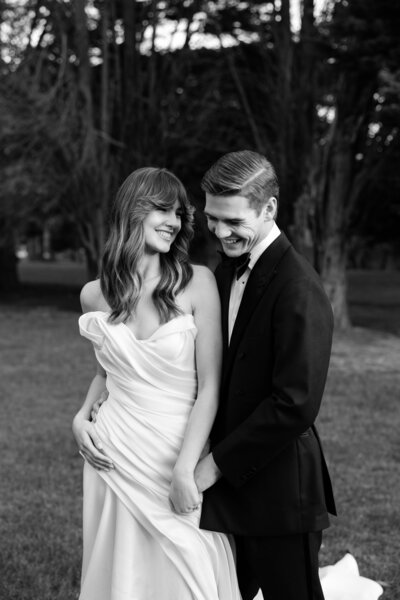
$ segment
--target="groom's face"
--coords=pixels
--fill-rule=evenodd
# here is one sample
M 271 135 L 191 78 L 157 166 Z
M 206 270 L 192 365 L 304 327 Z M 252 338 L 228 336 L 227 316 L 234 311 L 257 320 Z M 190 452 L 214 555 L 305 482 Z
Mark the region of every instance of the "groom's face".
M 250 206 L 247 198 L 238 195 L 226 196 L 214 196 L 206 193 L 206 202 L 204 212 L 206 217 L 209 230 L 220 240 L 223 250 L 226 255 L 234 257 L 250 251 L 267 235 L 273 226 L 276 209 L 276 198 L 270 198 L 260 212 Z

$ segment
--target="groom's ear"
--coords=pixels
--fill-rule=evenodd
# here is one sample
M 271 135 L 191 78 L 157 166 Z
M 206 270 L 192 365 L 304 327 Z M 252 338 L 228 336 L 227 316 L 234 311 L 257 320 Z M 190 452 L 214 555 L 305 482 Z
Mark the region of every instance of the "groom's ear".
M 268 200 L 263 209 L 264 215 L 264 220 L 267 221 L 273 220 L 276 218 L 278 205 L 277 200 L 274 196 L 271 196 Z

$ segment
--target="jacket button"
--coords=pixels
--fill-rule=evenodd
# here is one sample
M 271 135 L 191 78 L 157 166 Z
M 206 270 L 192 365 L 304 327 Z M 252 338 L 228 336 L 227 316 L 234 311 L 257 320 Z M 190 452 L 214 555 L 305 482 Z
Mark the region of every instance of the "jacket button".
M 246 355 L 246 353 L 244 352 L 240 352 L 238 356 L 239 359 L 243 359 Z

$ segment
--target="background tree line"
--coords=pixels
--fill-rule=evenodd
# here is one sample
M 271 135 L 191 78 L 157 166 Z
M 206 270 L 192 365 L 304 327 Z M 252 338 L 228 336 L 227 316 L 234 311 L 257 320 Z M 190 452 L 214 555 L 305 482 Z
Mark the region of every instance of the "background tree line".
M 299 249 L 307 252 L 320 274 L 333 304 L 337 326 L 348 326 L 345 268 L 355 253 L 354 240 L 387 241 L 393 254 L 400 251 L 397 231 L 400 224 L 399 194 L 400 56 L 400 0 L 328 0 L 318 19 L 313 0 L 301 0 L 301 22 L 292 21 L 290 0 L 251 1 L 213 0 L 0 0 L 1 51 L 0 112 L 1 149 L 0 184 L 0 285 L 7 287 L 16 277 L 14 250 L 16 238 L 30 229 L 65 228 L 85 252 L 90 275 L 95 277 L 106 233 L 108 208 L 118 186 L 130 171 L 144 165 L 167 166 L 183 180 L 196 207 L 201 205 L 200 179 L 205 170 L 223 153 L 248 147 L 267 155 L 277 168 L 281 186 L 279 223 Z M 201 259 L 209 242 L 203 220 L 199 215 L 193 257 Z

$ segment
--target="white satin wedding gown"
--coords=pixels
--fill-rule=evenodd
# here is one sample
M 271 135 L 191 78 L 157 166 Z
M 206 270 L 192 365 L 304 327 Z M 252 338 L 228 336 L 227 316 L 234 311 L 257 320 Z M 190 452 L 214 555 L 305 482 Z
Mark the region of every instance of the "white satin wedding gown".
M 227 537 L 223 534 L 199 529 L 200 509 L 186 516 L 174 514 L 170 506 L 168 497 L 172 473 L 182 442 L 187 421 L 196 396 L 195 341 L 197 331 L 192 314 L 184 314 L 159 327 L 147 340 L 139 340 L 124 323 L 114 325 L 108 322 L 108 313 L 97 311 L 82 315 L 79 320 L 80 332 L 93 343 L 97 359 L 107 373 L 108 400 L 101 406 L 95 426 L 106 453 L 114 461 L 115 469 L 108 472 L 95 470 L 86 463 L 84 467 L 83 560 L 80 600 L 240 600 L 232 551 Z

